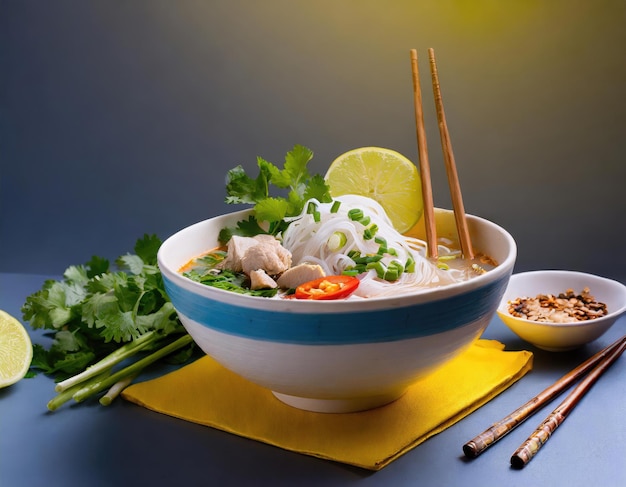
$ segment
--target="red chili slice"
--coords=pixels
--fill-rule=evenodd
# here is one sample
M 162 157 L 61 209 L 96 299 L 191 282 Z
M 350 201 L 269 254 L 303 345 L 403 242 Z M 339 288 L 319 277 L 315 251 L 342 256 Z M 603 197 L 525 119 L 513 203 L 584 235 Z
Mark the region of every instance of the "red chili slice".
M 333 275 L 316 279 L 305 283 L 297 287 L 295 293 L 295 297 L 299 299 L 330 300 L 345 298 L 355 291 L 360 283 L 359 279 L 353 276 L 339 275 Z

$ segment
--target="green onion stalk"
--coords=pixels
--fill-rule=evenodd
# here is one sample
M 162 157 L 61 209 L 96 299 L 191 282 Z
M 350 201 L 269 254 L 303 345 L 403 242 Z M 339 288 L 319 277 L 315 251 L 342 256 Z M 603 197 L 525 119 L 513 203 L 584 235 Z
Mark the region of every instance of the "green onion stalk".
M 113 359 L 110 355 L 90 367 L 84 373 L 78 374 L 79 379 L 71 378 L 58 385 L 62 386 L 57 388 L 58 395 L 48 402 L 47 406 L 50 411 L 54 411 L 63 404 L 71 399 L 80 402 L 109 388 L 111 389 L 101 398 L 100 403 L 107 406 L 140 372 L 148 366 L 173 352 L 191 343 L 193 339 L 190 335 L 186 334 L 116 372 L 111 373 L 112 367 L 116 364 L 151 344 L 155 344 L 163 336 L 149 332 L 133 342 L 128 343 L 112 353 Z M 138 344 L 136 343 L 146 337 Z

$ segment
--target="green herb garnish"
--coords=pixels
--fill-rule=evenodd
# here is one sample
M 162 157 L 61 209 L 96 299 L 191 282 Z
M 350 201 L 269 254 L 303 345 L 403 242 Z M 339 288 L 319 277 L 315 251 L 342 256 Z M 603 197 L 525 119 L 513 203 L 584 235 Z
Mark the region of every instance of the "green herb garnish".
M 255 179 L 248 176 L 242 166 L 238 166 L 228 172 L 226 189 L 227 193 L 226 204 L 254 204 L 254 214 L 247 219 L 238 222 L 236 227 L 224 228 L 219 235 L 219 241 L 224 245 L 233 235 L 250 236 L 265 233 L 276 235 L 285 229 L 287 225 L 283 218 L 300 215 L 307 200 L 314 198 L 323 203 L 332 202 L 328 187 L 323 176 L 317 174 L 312 176 L 306 167 L 313 156 L 313 152 L 304 146 L 296 145 L 286 155 L 284 165 L 282 169 L 260 157 L 256 158 L 259 172 Z M 269 195 L 272 186 L 280 190 L 286 190 L 286 197 Z
M 250 289 L 247 280 L 247 276 L 243 273 L 235 272 L 228 270 L 221 270 L 218 272 L 205 272 L 193 269 L 183 274 L 187 278 L 206 285 L 241 294 L 263 297 L 274 297 L 277 293 L 278 289 L 264 289 L 254 290 Z
M 135 254 L 126 254 L 116 259 L 116 269 L 111 268 L 108 260 L 95 256 L 87 264 L 68 267 L 61 280 L 46 280 L 40 290 L 28 296 L 22 310 L 24 320 L 29 321 L 32 328 L 48 330 L 54 339 L 49 349 L 35 343 L 31 369 L 54 375 L 59 382 L 55 388 L 60 394 L 49 402 L 48 408 L 53 410 L 69 399 L 82 400 L 112 385 L 111 376 L 118 381 L 137 374 L 149 364 L 166 356 L 169 362 L 182 363 L 189 359 L 194 347 L 192 340 L 186 333 L 165 291 L 156 258 L 161 242 L 156 236 L 145 235 L 134 247 Z M 114 366 L 133 357 L 141 351 L 143 358 L 119 371 L 113 371 Z

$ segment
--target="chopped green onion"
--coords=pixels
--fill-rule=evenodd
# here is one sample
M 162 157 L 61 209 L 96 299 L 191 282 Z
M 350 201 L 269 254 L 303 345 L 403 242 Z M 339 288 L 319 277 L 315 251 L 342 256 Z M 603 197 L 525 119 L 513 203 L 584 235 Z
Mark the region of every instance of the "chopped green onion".
M 365 272 L 366 270 L 366 265 L 365 263 L 361 263 L 353 266 L 349 266 L 344 270 L 351 271 L 353 270 L 358 271 L 359 274 Z
M 330 237 L 327 242 L 328 249 L 332 252 L 336 252 L 343 248 L 347 241 L 347 236 L 342 232 L 338 231 L 333 233 Z
M 317 223 L 319 223 L 321 219 L 321 215 L 320 212 L 316 210 L 312 213 L 313 215 L 314 221 Z
M 341 202 L 337 200 L 335 200 L 332 205 L 330 211 L 332 213 L 337 213 L 341 204 Z
M 348 216 L 352 221 L 357 221 L 361 220 L 364 216 L 363 211 L 359 209 L 352 209 L 348 211 Z
M 387 251 L 390 255 L 398 257 L 398 253 L 396 249 L 394 248 L 389 248 Z
M 392 260 L 389 264 L 385 273 L 384 274 L 384 279 L 388 281 L 394 281 L 398 279 L 404 271 L 404 265 L 400 262 L 396 260 Z
M 357 221 L 359 221 L 363 226 L 367 226 L 371 222 L 371 218 L 369 216 L 365 216 Z
M 411 273 L 415 272 L 415 261 L 410 255 L 407 259 L 405 266 L 405 272 Z
M 361 273 L 358 269 L 354 268 L 348 268 L 342 271 L 342 275 L 352 276 L 356 276 L 360 274 Z
M 307 208 L 307 214 L 314 214 L 314 213 L 316 210 L 316 204 L 313 202 L 309 202 Z
M 377 254 L 375 255 L 358 255 L 351 257 L 353 261 L 357 264 L 367 264 L 373 262 L 377 262 L 381 260 L 383 256 L 382 254 Z
M 374 237 L 378 230 L 378 226 L 376 224 L 372 224 L 372 225 L 365 229 L 364 231 L 363 238 L 366 240 L 370 240 Z
M 366 265 L 366 269 L 368 270 L 372 269 L 376 271 L 378 277 L 382 279 L 384 279 L 385 274 L 386 270 L 385 266 L 380 262 L 376 261 L 378 262 L 372 262 Z
M 399 274 L 396 269 L 388 269 L 384 274 L 383 278 L 388 281 L 394 281 L 398 279 L 399 278 Z
M 387 274 L 386 272 L 385 277 L 386 280 L 397 280 L 404 271 L 404 267 L 403 264 L 396 260 L 389 263 Z

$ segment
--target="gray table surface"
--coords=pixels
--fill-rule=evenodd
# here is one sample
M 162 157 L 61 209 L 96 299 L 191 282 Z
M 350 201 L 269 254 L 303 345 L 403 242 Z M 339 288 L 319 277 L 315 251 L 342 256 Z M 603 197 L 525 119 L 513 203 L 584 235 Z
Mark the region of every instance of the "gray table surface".
M 3 487 L 173 485 L 409 485 L 452 486 L 593 485 L 614 487 L 626 485 L 626 421 L 623 416 L 626 409 L 626 360 L 622 358 L 600 379 L 530 464 L 520 471 L 509 467 L 509 456 L 558 403 L 557 399 L 478 458 L 470 461 L 463 457 L 461 445 L 535 395 L 588 357 L 625 333 L 626 319 L 622 317 L 602 338 L 578 351 L 554 354 L 535 349 L 518 339 L 495 317 L 483 336 L 503 342 L 509 350 L 525 349 L 534 352 L 534 369 L 506 391 L 466 418 L 412 450 L 379 472 L 372 472 L 283 450 L 279 448 L 159 414 L 122 400 L 104 408 L 94 401 L 62 408 L 53 413 L 47 412 L 46 403 L 53 395 L 53 381 L 42 374 L 0 391 L 0 483 Z M 0 273 L 0 308 L 20 318 L 20 308 L 27 295 L 38 290 L 47 275 Z M 47 338 L 31 330 L 34 343 L 45 343 Z

